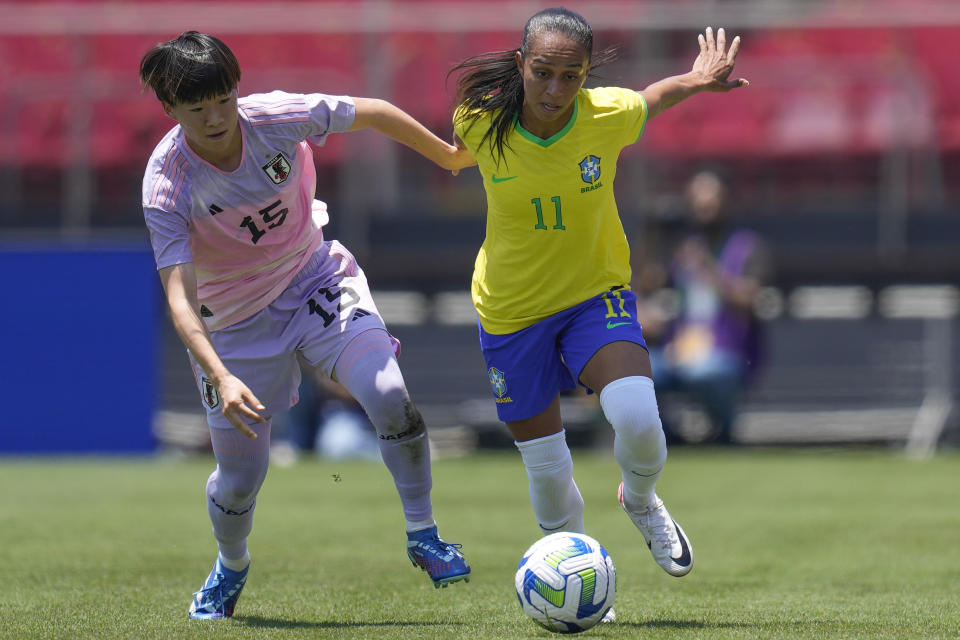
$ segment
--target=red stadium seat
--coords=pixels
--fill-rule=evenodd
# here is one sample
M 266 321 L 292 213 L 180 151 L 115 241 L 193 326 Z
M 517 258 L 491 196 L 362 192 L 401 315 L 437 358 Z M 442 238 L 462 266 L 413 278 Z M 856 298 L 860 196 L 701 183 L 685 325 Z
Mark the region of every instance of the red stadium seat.
M 69 163 L 68 122 L 71 115 L 71 101 L 64 99 L 55 99 L 32 102 L 24 104 L 14 114 L 13 142 L 10 146 L 14 154 L 12 158 L 16 163 L 26 167 L 53 166 L 63 166 Z
M 778 29 L 747 34 L 748 52 L 736 72 L 751 79 L 751 88 L 721 96 L 700 96 L 664 114 L 648 125 L 641 147 L 662 154 L 776 155 L 830 151 L 877 153 L 892 143 L 922 144 L 933 140 L 944 150 L 960 150 L 960 74 L 956 74 L 956 44 L 960 37 L 960 27 Z M 63 164 L 72 111 L 68 101 L 83 100 L 82 88 L 96 92 L 91 134 L 93 163 L 107 166 L 149 149 L 173 123 L 162 115 L 151 94 L 141 96 L 136 72 L 143 52 L 164 37 L 153 34 L 104 35 L 3 35 L 0 40 L 0 116 L 6 119 L 1 128 L 14 134 L 2 144 L 4 162 Z M 456 80 L 445 76 L 454 64 L 472 55 L 518 47 L 520 28 L 511 31 L 452 33 L 400 32 L 383 37 L 360 34 L 225 34 L 242 67 L 241 94 L 277 89 L 388 98 L 440 133 L 449 129 Z M 339 161 L 344 147 L 335 135 L 316 156 L 321 163 Z M 628 35 L 604 33 L 599 43 L 631 43 Z M 785 76 L 801 63 L 810 71 L 791 80 Z M 371 70 L 382 63 L 382 79 L 371 81 Z M 896 78 L 916 79 L 917 90 Z

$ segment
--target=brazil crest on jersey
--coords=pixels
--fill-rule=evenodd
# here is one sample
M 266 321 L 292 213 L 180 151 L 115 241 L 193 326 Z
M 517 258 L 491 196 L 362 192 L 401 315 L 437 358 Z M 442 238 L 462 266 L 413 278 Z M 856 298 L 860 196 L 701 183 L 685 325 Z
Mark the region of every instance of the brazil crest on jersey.
M 647 116 L 646 103 L 638 92 L 622 88 L 582 89 L 577 96 L 569 124 L 548 139 L 540 139 L 517 124 L 508 136 L 504 156 L 498 164 L 487 141 L 479 144 L 490 125 L 490 115 L 464 120 L 460 111 L 454 116 L 454 129 L 478 162 L 487 197 L 486 237 L 476 259 L 471 291 L 482 327 L 491 334 L 513 333 L 615 286 L 630 285 L 629 250 L 614 198 L 613 185 L 620 151 L 640 138 Z

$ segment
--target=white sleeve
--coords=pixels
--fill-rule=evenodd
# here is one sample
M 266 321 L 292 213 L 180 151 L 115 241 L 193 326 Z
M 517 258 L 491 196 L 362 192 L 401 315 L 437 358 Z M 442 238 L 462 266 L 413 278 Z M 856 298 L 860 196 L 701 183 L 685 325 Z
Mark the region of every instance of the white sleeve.
M 265 94 L 254 94 L 241 99 L 239 106 L 244 116 L 253 127 L 267 127 L 272 131 L 271 135 L 284 137 L 295 143 L 306 140 L 316 145 L 323 145 L 328 134 L 347 131 L 352 125 L 355 117 L 355 105 L 353 99 L 347 96 L 334 96 L 316 93 L 310 94 L 296 94 L 279 91 L 275 91 Z
M 310 143 L 320 146 L 324 143 L 328 133 L 346 132 L 353 124 L 355 117 L 355 104 L 352 98 L 345 96 L 331 96 L 323 94 L 310 94 L 305 96 L 311 116 L 311 121 L 323 127 L 322 132 L 311 135 L 308 139 Z
M 189 241 L 188 223 L 186 218 L 179 213 L 166 211 L 151 207 L 144 207 L 144 216 L 148 229 L 155 259 L 158 270 L 167 267 L 183 263 L 193 262 L 192 252 Z

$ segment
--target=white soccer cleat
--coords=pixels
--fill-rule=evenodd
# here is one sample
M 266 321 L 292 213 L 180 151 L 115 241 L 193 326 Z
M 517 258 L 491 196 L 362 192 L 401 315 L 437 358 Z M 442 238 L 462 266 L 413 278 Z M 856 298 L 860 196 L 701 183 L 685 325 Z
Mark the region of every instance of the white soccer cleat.
M 616 621 L 616 614 L 612 606 L 606 613 L 600 621 L 602 623 L 612 623 Z
M 621 481 L 618 491 L 618 501 L 643 536 L 656 562 L 669 574 L 676 577 L 681 577 L 689 573 L 693 565 L 693 553 L 691 545 L 682 528 L 672 518 L 660 498 L 654 495 L 654 501 L 640 512 L 634 512 L 625 505 L 623 497 L 623 485 Z

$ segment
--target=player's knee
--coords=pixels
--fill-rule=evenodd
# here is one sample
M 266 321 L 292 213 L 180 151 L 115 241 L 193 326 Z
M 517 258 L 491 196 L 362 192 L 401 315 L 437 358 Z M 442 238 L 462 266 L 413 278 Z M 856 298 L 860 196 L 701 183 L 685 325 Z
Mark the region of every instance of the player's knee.
M 646 449 L 657 447 L 663 438 L 662 428 L 652 380 L 641 375 L 618 379 L 609 384 L 602 390 L 600 399 L 604 414 L 615 430 L 617 438 L 632 448 Z
M 222 478 L 218 484 L 216 502 L 225 508 L 233 510 L 252 504 L 256 498 L 263 482 L 263 477 L 243 476 L 237 476 L 226 480 Z
M 422 416 L 404 392 L 403 397 L 390 403 L 387 408 L 379 413 L 379 419 L 375 419 L 371 416 L 380 441 L 385 443 L 407 441 L 420 436 L 426 433 L 426 426 Z
M 425 431 L 423 419 L 411 400 L 399 367 L 391 352 L 385 365 L 377 364 L 373 369 L 356 365 L 344 371 L 341 382 L 345 382 L 348 389 L 362 407 L 382 440 L 405 440 L 421 434 Z

